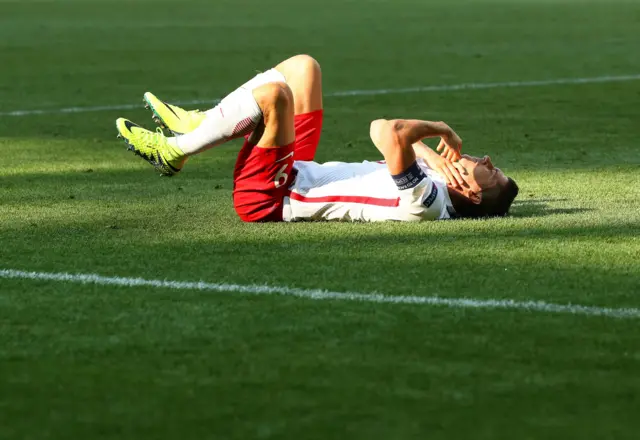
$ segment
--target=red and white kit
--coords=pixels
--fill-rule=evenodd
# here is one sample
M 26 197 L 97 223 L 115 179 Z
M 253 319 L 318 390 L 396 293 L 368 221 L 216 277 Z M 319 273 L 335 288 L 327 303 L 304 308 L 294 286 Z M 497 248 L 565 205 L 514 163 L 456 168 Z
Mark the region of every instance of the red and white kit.
M 420 159 L 418 164 L 425 174 L 424 178 L 414 187 L 400 190 L 392 178 L 385 163 L 375 162 L 350 163 L 332 162 L 321 164 L 314 162 L 294 162 L 294 168 L 297 172 L 296 178 L 289 189 L 289 193 L 284 202 L 283 221 L 324 220 L 355 221 L 418 221 L 447 219 L 451 217 L 452 207 L 445 181 L 436 173 L 428 168 Z
M 334 162 L 319 164 L 313 161 L 319 143 L 323 117 L 322 109 L 308 114 L 296 115 L 295 120 L 296 137 L 293 144 L 276 148 L 260 148 L 246 141 L 239 154 L 234 171 L 234 206 L 241 219 L 248 222 L 329 220 L 352 221 L 416 221 L 448 219 L 453 211 L 446 184 L 438 174 L 428 168 L 422 160 L 417 161 L 420 177 L 412 182 L 411 188 L 400 190 L 383 162 L 344 163 Z

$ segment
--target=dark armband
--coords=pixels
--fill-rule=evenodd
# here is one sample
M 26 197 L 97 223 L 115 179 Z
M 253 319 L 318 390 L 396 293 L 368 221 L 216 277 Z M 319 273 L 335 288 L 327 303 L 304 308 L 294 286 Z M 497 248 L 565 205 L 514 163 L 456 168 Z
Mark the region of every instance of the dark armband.
M 424 199 L 423 204 L 426 208 L 428 208 L 432 206 L 435 201 L 438 195 L 438 191 L 437 187 L 435 183 L 432 183 L 432 187 L 431 191 L 428 196 Z
M 418 166 L 417 162 L 415 162 L 410 166 L 403 172 L 399 174 L 391 176 L 393 179 L 399 190 L 403 190 L 413 188 L 417 186 L 425 177 L 425 175 L 421 168 Z

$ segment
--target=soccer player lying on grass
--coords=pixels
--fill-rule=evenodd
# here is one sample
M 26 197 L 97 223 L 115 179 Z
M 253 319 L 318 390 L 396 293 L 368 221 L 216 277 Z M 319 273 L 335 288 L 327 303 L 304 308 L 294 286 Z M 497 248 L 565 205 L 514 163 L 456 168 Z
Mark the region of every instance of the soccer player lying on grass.
M 242 136 L 246 138 L 235 165 L 233 199 L 235 209 L 241 220 L 249 222 L 323 220 L 363 221 L 415 221 L 470 217 L 505 216 L 518 192 L 516 183 L 493 166 L 489 157 L 478 158 L 460 154 L 462 140 L 446 123 L 414 120 L 374 120 L 370 128 L 371 139 L 385 159 L 380 162 L 346 163 L 334 162 L 319 164 L 313 161 L 320 138 L 323 116 L 321 73 L 319 64 L 308 55 L 298 55 L 255 77 L 231 93 L 212 109 L 205 112 L 185 110 L 162 101 L 149 92 L 144 97 L 158 123 L 172 131 L 175 137 L 165 137 L 159 128 L 155 134 L 121 117 L 116 123 L 119 134 L 133 151 L 156 167 L 162 175 L 173 175 L 180 171 L 188 157 Z M 439 154 L 420 141 L 426 138 L 440 137 Z

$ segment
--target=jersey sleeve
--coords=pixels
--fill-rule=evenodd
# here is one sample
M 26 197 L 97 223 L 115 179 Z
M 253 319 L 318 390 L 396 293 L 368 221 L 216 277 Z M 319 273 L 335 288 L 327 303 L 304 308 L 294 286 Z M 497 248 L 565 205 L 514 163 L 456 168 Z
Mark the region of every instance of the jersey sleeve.
M 439 217 L 440 211 L 438 204 L 440 190 L 434 182 L 422 171 L 416 163 L 403 173 L 399 175 L 392 176 L 398 188 L 399 196 L 399 220 L 406 221 L 412 221 L 435 220 Z

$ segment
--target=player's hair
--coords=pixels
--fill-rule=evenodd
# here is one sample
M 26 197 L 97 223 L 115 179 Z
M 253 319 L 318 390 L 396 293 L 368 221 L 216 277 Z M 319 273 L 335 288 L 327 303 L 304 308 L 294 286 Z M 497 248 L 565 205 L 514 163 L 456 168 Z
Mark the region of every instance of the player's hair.
M 483 191 L 481 203 L 475 204 L 469 201 L 466 203 L 459 204 L 455 207 L 457 215 L 463 218 L 475 218 L 498 217 L 503 217 L 507 215 L 512 203 L 518 194 L 519 188 L 515 181 L 508 177 L 508 182 L 503 186 L 498 186 L 487 191 Z

